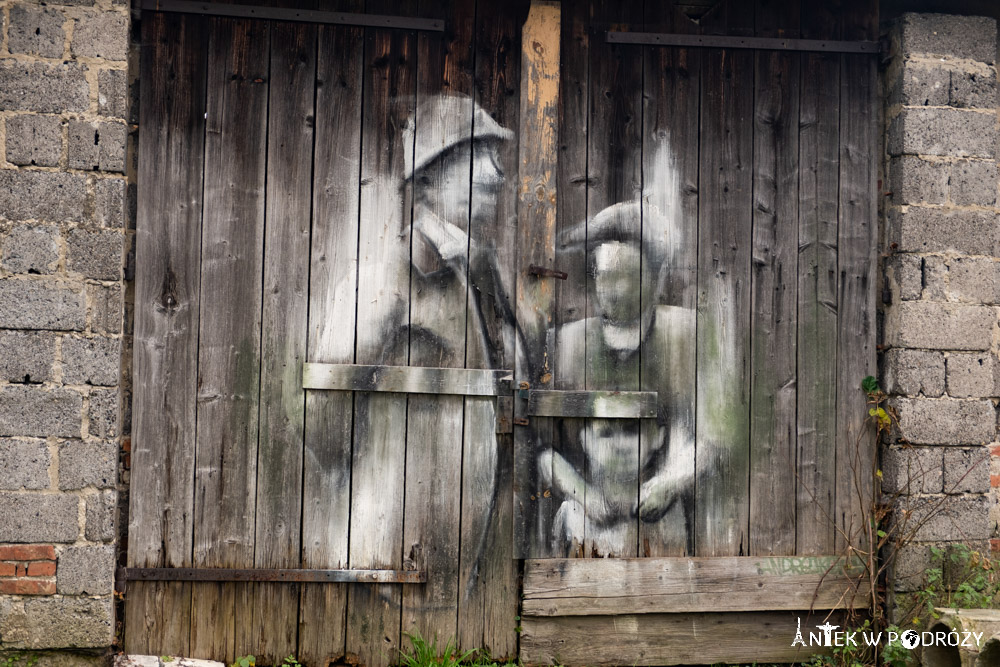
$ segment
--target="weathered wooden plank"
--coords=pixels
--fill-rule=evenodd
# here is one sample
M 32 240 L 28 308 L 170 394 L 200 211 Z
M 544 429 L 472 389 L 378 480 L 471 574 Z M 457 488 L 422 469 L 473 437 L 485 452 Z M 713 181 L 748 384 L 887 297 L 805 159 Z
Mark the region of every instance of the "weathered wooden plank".
M 526 414 L 534 416 L 626 419 L 653 418 L 657 417 L 657 392 L 625 391 L 581 391 L 529 390 L 528 404 Z
M 695 553 L 701 556 L 747 555 L 748 551 L 749 387 L 751 196 L 753 89 L 753 53 L 715 50 L 703 54 L 701 120 L 697 353 L 697 403 Z
M 645 338 L 641 350 L 641 389 L 659 393 L 658 420 L 640 424 L 640 458 L 654 463 L 640 469 L 639 554 L 649 556 L 679 556 L 693 553 L 694 478 L 695 474 L 696 372 L 697 244 L 698 233 L 699 85 L 702 53 L 699 49 L 647 48 L 643 50 L 643 237 L 646 247 L 662 249 L 652 254 L 656 262 L 643 262 L 643 283 L 656 287 L 642 291 L 642 309 L 654 311 L 652 330 L 661 335 Z M 688 33 L 697 27 L 671 3 L 646 3 L 644 18 L 646 29 Z
M 316 27 L 276 22 L 272 27 L 268 108 L 267 163 L 262 316 L 260 430 L 257 458 L 257 486 L 254 566 L 261 568 L 298 567 L 300 555 L 305 395 L 300 376 L 306 354 L 312 159 L 316 52 Z M 261 584 L 254 587 L 253 653 L 262 664 L 278 664 L 284 657 L 297 652 L 299 586 L 283 584 Z
M 304 388 L 313 389 L 430 394 L 446 394 L 484 396 L 510 395 L 513 372 L 509 370 L 477 369 L 349 364 L 332 364 L 311 362 L 305 364 L 302 381 Z
M 587 178 L 587 217 L 584 240 L 592 285 L 588 285 L 586 318 L 581 329 L 586 340 L 584 387 L 589 390 L 639 390 L 641 381 L 641 342 L 649 327 L 640 294 L 652 288 L 642 282 L 643 245 L 642 212 L 639 203 L 642 192 L 642 51 L 629 46 L 609 44 L 606 40 L 592 39 L 588 53 L 590 71 Z M 574 468 L 586 481 L 584 500 L 586 518 L 583 524 L 585 556 L 596 555 L 623 557 L 637 555 L 638 534 L 637 501 L 639 489 L 639 423 L 605 424 L 587 422 L 582 465 Z M 593 0 L 591 33 L 642 23 L 642 3 Z M 578 325 L 565 326 L 559 338 L 568 340 Z M 554 482 L 559 474 L 553 469 Z
M 263 253 L 269 25 L 261 21 L 210 19 L 205 158 L 205 198 L 203 219 L 198 381 L 198 424 L 195 483 L 194 565 L 201 567 L 251 567 L 253 563 L 260 377 L 261 295 Z M 248 584 L 197 584 L 193 591 L 192 618 L 213 618 L 215 623 L 192 623 L 191 653 L 229 661 L 251 643 L 252 611 Z
M 176 566 L 191 565 L 196 422 L 197 346 L 200 286 L 201 224 L 207 32 L 204 23 L 188 17 L 149 13 L 142 22 L 140 115 L 149 121 L 140 127 L 139 177 L 145 185 L 138 194 L 136 249 L 139 264 L 135 288 L 134 402 L 132 491 L 130 495 L 128 565 L 133 566 Z M 125 646 L 133 653 L 189 654 L 191 584 L 182 583 L 150 583 L 131 586 L 125 609 Z
M 515 378 L 539 389 L 551 388 L 550 351 L 546 338 L 553 321 L 554 303 L 550 279 L 534 280 L 527 269 L 532 265 L 547 266 L 553 256 L 556 242 L 557 189 L 556 184 L 560 58 L 560 4 L 549 0 L 533 0 L 522 30 L 518 173 L 518 213 L 516 311 L 520 334 L 516 359 Z M 514 532 L 515 556 L 519 558 L 541 552 L 547 540 L 545 517 L 551 516 L 552 496 L 546 497 L 538 471 L 538 442 L 550 442 L 551 434 L 542 423 L 532 427 L 514 429 Z M 515 416 L 524 410 L 523 400 L 515 401 Z
M 840 182 L 838 244 L 838 324 L 836 506 L 837 546 L 866 549 L 872 540 L 873 469 L 877 465 L 874 430 L 867 422 L 866 398 L 860 387 L 861 378 L 877 374 L 875 360 L 876 213 L 876 57 L 867 55 L 843 55 L 841 60 L 840 115 Z M 845 38 L 865 38 L 877 31 L 877 7 L 872 3 L 857 3 L 842 15 Z
M 587 316 L 587 256 L 585 243 L 565 243 L 564 238 L 587 218 L 589 85 L 590 7 L 586 2 L 565 3 L 561 18 L 560 60 L 559 125 L 559 152 L 557 168 L 557 189 L 559 196 L 557 215 L 557 240 L 552 268 L 566 274 L 568 279 L 528 278 L 545 280 L 554 290 L 554 320 L 548 343 L 553 354 L 550 361 L 553 387 L 557 390 L 577 390 L 585 388 L 586 336 L 562 336 L 569 326 L 579 328 Z M 543 482 L 542 498 L 549 514 L 540 517 L 541 532 L 546 538 L 533 555 L 555 557 L 582 553 L 583 537 L 577 539 L 554 527 L 557 514 L 562 523 L 582 524 L 586 512 L 582 485 L 562 485 L 554 499 L 544 499 L 544 489 L 551 489 L 556 455 L 582 464 L 583 443 L 580 435 L 586 426 L 583 420 L 570 418 L 552 419 L 533 417 L 531 428 L 546 435 L 539 443 L 538 464 L 545 463 L 545 470 L 538 470 Z
M 426 16 L 440 12 L 449 17 L 447 30 L 444 34 L 421 33 L 417 35 L 417 77 L 413 173 L 408 175 L 413 201 L 413 247 L 411 259 L 409 361 L 412 366 L 464 367 L 466 347 L 479 341 L 466 339 L 470 316 L 468 283 L 470 268 L 469 216 L 479 213 L 469 206 L 477 177 L 472 152 L 474 109 L 472 102 L 475 0 L 419 0 L 418 13 Z M 402 631 L 446 640 L 457 636 L 458 621 L 461 494 L 454 491 L 461 488 L 464 412 L 464 397 L 452 395 L 411 395 L 408 406 L 403 551 L 419 570 L 428 571 L 427 585 L 402 590 Z M 464 241 L 454 250 L 443 239 L 437 235 L 445 229 Z M 485 449 L 494 446 L 495 437 L 476 443 Z
M 363 40 L 363 29 L 320 27 L 318 38 L 316 81 L 316 122 L 312 185 L 312 221 L 307 358 L 316 362 L 349 363 L 354 361 L 359 206 Z M 302 567 L 345 567 L 348 562 L 353 393 L 345 391 L 307 391 L 303 486 Z M 341 585 L 303 585 L 301 594 L 297 656 L 303 663 L 324 665 L 339 659 L 345 651 L 347 586 Z M 361 1 L 337 3 L 336 9 L 363 9 Z
M 317 569 L 259 568 L 242 569 L 220 568 L 126 568 L 124 577 L 129 581 L 175 581 L 179 580 L 200 581 L 231 581 L 260 582 L 269 581 L 295 583 L 308 582 L 334 583 L 338 582 L 365 583 L 385 583 L 410 584 L 423 583 L 427 580 L 426 573 L 410 570 Z
M 526 617 L 523 622 L 524 631 L 521 640 L 521 658 L 527 664 L 556 664 L 571 667 L 583 666 L 704 664 L 723 663 L 734 664 L 804 662 L 813 654 L 823 652 L 814 646 L 791 646 L 799 617 L 806 634 L 825 621 L 825 614 L 810 615 L 806 612 L 750 612 L 746 613 L 651 614 L 618 616 Z M 844 627 L 843 613 L 835 613 L 828 619 L 830 623 Z
M 750 470 L 750 555 L 788 555 L 796 553 L 796 497 L 788 491 L 796 487 L 797 301 L 797 269 L 799 69 L 799 55 L 771 51 L 755 53 L 753 151 L 753 215 L 751 283 L 751 341 Z M 787 1 L 757 0 L 756 31 L 758 36 L 797 36 L 799 31 L 798 2 L 793 10 Z
M 472 207 L 495 205 L 492 217 L 487 212 L 470 219 L 470 247 L 479 250 L 470 257 L 469 287 L 470 311 L 467 337 L 472 340 L 477 325 L 482 329 L 481 338 L 488 346 L 466 345 L 466 366 L 470 368 L 514 368 L 516 347 L 512 297 L 516 264 L 517 141 L 520 31 L 528 4 L 520 0 L 512 4 L 477 2 L 474 87 L 479 104 L 497 123 L 513 132 L 513 138 L 496 146 L 497 160 L 506 177 L 496 191 L 472 192 Z M 509 395 L 495 399 L 466 397 L 465 402 L 465 431 L 463 440 L 459 610 L 457 643 L 465 649 L 482 647 L 497 657 L 516 656 L 517 636 L 515 630 L 518 604 L 517 561 L 513 559 L 512 527 L 513 497 L 513 397 Z M 491 416 L 496 422 L 492 438 L 487 432 Z M 482 128 L 473 127 L 473 133 L 485 133 Z
M 809 54 L 802 56 L 801 72 L 799 138 L 799 228 L 797 366 L 798 399 L 797 422 L 796 552 L 802 554 L 831 553 L 835 547 L 835 523 L 837 352 L 837 262 L 839 187 L 840 66 L 837 55 Z M 837 8 L 825 3 L 810 3 L 802 8 L 802 32 L 805 37 L 832 38 L 840 36 Z
M 523 616 L 614 615 L 657 613 L 768 611 L 786 610 L 852 608 L 860 605 L 865 587 L 860 585 L 864 572 L 859 561 L 847 567 L 843 558 L 838 556 L 814 557 L 763 557 L 597 559 L 551 559 L 529 560 L 525 562 Z
M 367 29 L 365 34 L 357 294 L 356 363 L 406 365 L 408 353 L 409 256 L 411 203 L 401 187 L 407 153 L 412 156 L 414 136 L 403 131 L 414 112 L 416 41 L 412 33 Z M 400 569 L 402 565 L 404 484 L 407 396 L 381 393 L 359 393 L 355 395 L 353 463 L 351 475 L 350 566 L 354 568 Z M 351 585 L 349 590 L 346 650 L 371 667 L 383 667 L 396 660 L 399 646 L 401 590 L 388 585 Z M 368 0 L 365 11 L 378 12 L 388 6 L 386 2 Z M 392 4 L 401 13 L 413 13 L 415 2 Z

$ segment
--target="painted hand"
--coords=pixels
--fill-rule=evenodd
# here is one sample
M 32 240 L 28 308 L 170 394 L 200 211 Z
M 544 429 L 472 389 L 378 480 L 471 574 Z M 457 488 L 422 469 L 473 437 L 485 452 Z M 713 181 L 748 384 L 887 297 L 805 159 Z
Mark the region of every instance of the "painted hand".
M 659 520 L 671 507 L 678 498 L 680 487 L 677 480 L 662 476 L 656 476 L 644 483 L 640 490 L 640 497 L 638 509 L 639 518 L 646 522 L 653 522 Z

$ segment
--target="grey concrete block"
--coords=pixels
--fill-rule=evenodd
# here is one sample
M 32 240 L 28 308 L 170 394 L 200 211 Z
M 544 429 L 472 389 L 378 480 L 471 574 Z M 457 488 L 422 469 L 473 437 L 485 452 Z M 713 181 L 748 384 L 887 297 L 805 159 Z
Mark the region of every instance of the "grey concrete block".
M 16 170 L 0 170 L 0 216 L 15 221 L 34 219 L 56 222 L 73 221 L 82 221 L 86 199 L 86 185 L 85 178 L 78 174 Z
M 44 489 L 50 487 L 49 470 L 51 457 L 45 440 L 35 440 L 0 438 L 0 472 L 0 489 L 7 490 L 34 489 Z
M 87 291 L 90 304 L 91 330 L 98 333 L 121 333 L 123 314 L 122 290 L 120 285 L 87 285 Z
M 988 493 L 990 489 L 990 471 L 989 467 L 990 455 L 987 447 L 978 447 L 969 449 L 947 448 L 944 452 L 944 492 L 949 494 L 970 493 Z
M 120 412 L 119 393 L 118 389 L 96 389 L 91 391 L 89 399 L 89 435 L 92 437 L 109 439 L 118 436 L 120 429 Z
M 977 111 L 949 108 L 907 107 L 903 109 L 890 123 L 888 141 L 889 155 L 922 155 L 993 158 L 995 153 L 996 118 L 994 114 Z
M 115 537 L 115 520 L 117 500 L 117 492 L 113 490 L 105 490 L 98 494 L 88 495 L 86 501 L 85 535 L 87 540 L 97 542 L 102 542 L 112 541 Z
M 64 17 L 59 9 L 21 4 L 14 4 L 10 9 L 10 18 L 8 40 L 8 46 L 11 53 L 35 55 L 54 58 L 62 57 L 64 50 L 65 33 L 63 29 Z
M 114 546 L 82 546 L 65 548 L 58 557 L 57 572 L 57 592 L 66 595 L 88 594 L 93 595 L 110 595 L 113 589 L 115 562 Z
M 886 340 L 893 347 L 975 351 L 990 349 L 994 327 L 997 317 L 992 307 L 919 301 L 894 304 L 888 309 L 886 321 Z
M 902 156 L 890 160 L 889 180 L 893 203 L 898 205 L 917 203 L 943 204 L 947 201 L 949 173 L 949 164 L 941 162 L 933 162 L 914 156 Z
M 102 386 L 114 386 L 118 384 L 121 361 L 121 348 L 119 339 L 101 337 L 87 338 L 78 338 L 64 337 L 62 345 L 62 381 L 67 384 L 88 384 Z
M 14 227 L 2 242 L 0 257 L 3 268 L 13 273 L 51 274 L 56 271 L 59 258 L 59 249 L 58 245 L 59 231 L 56 226 L 32 225 L 20 225 Z
M 19 543 L 51 542 L 56 543 L 67 543 L 76 541 L 79 534 L 79 499 L 73 495 L 43 495 L 35 493 L 11 492 L 0 492 L 0 507 L 4 507 L 4 512 L 0 512 L 0 542 Z M 9 637 L 0 633 L 6 643 Z
M 129 39 L 127 14 L 116 11 L 87 14 L 76 20 L 71 47 L 74 56 L 101 58 L 114 61 L 126 61 Z
M 899 413 L 899 426 L 901 434 L 909 443 L 928 445 L 977 445 L 993 441 L 996 436 L 996 411 L 989 400 L 961 400 L 945 398 L 934 399 L 922 398 L 892 398 L 892 403 Z
M 990 63 L 995 62 L 997 37 L 996 21 L 991 18 L 976 16 L 965 16 L 925 13 L 907 13 L 902 16 L 898 26 L 902 55 L 924 54 L 955 57 Z
M 905 60 L 899 68 L 898 76 L 892 86 L 889 96 L 890 104 L 895 105 L 900 104 L 910 106 L 947 106 L 949 101 L 949 95 L 951 76 L 951 70 L 937 63 L 933 64 L 921 61 Z
M 943 301 L 947 300 L 948 278 L 948 266 L 945 258 L 933 256 L 922 257 L 921 267 L 922 279 L 924 286 L 922 298 L 929 300 Z
M 917 300 L 921 298 L 923 287 L 922 258 L 917 255 L 906 253 L 896 253 L 889 258 L 886 263 L 886 269 L 891 285 L 897 290 L 898 298 L 902 300 Z
M 89 87 L 83 66 L 73 63 L 56 64 L 42 63 L 28 63 L 3 59 L 0 63 L 0 110 L 28 110 L 46 113 L 59 113 L 69 111 L 85 111 L 89 105 Z
M 948 277 L 946 290 L 948 299 L 967 302 L 986 304 L 1000 304 L 1000 261 L 989 258 L 959 257 L 948 260 Z
M 914 494 L 919 493 L 941 493 L 943 488 L 943 447 L 891 447 L 884 450 L 881 468 L 883 475 L 883 490 L 890 493 Z
M 75 490 L 91 486 L 101 489 L 114 488 L 117 481 L 118 453 L 117 446 L 114 442 L 84 442 L 76 440 L 59 443 L 59 460 L 58 481 L 60 490 Z
M 0 435 L 45 437 L 46 436 L 80 437 L 82 420 L 82 397 L 78 392 L 67 389 L 56 389 L 48 390 L 38 385 L 9 385 L 0 387 Z
M 126 182 L 124 178 L 102 178 L 96 180 L 94 184 L 94 219 L 99 225 L 106 228 L 123 229 L 126 225 Z
M 987 398 L 1000 396 L 998 392 L 999 383 L 998 364 L 994 355 L 990 352 L 985 352 L 966 354 L 952 352 L 946 360 L 947 372 L 947 388 L 949 396 L 956 398 Z
M 993 207 L 997 202 L 997 193 L 998 175 L 996 162 L 990 161 L 969 161 L 963 160 L 952 165 L 950 181 L 950 198 L 957 205 L 979 205 Z
M 952 71 L 950 79 L 948 103 L 952 106 L 963 108 L 995 109 L 997 105 L 997 85 L 996 72 L 992 69 L 985 72 L 970 72 Z
M 101 70 L 98 75 L 98 88 L 99 92 L 98 103 L 98 110 L 101 115 L 126 120 L 127 116 L 128 89 L 127 80 L 127 72 L 123 70 Z
M 103 280 L 120 280 L 122 273 L 124 236 L 122 232 L 113 230 L 94 231 L 83 229 L 72 229 L 67 236 L 67 269 L 72 272 L 81 274 L 85 277 Z
M 890 241 L 897 244 L 897 250 L 904 252 L 954 252 L 975 255 L 1000 256 L 1000 219 L 996 213 L 990 211 L 968 210 L 952 210 L 909 206 L 904 209 L 893 207 L 889 209 L 888 216 Z
M 887 393 L 911 396 L 939 397 L 944 393 L 946 369 L 943 353 L 901 348 L 894 348 L 884 352 L 883 363 L 885 390 Z
M 0 381 L 23 383 L 40 383 L 52 379 L 55 350 L 55 336 L 41 332 L 27 332 L 0 330 Z
M 931 544 L 910 542 L 899 546 L 889 564 L 889 578 L 893 583 L 894 590 L 908 592 L 924 589 L 926 570 L 932 566 L 932 558 L 930 550 Z M 938 547 L 943 548 L 942 544 L 937 544 Z
M 6 160 L 16 165 L 58 166 L 62 155 L 62 120 L 55 116 L 29 115 L 20 115 L 6 118 Z
M 35 280 L 20 280 L 9 278 L 0 280 L 0 328 L 70 330 L 82 330 L 86 324 L 86 302 L 83 288 L 49 284 Z
M 907 504 L 896 511 L 896 521 L 904 520 L 904 512 L 908 513 L 905 519 L 903 535 L 911 534 L 916 542 L 984 540 L 990 537 L 991 531 L 987 513 L 989 502 L 987 496 L 940 496 L 942 497 L 899 499 Z
M 111 122 L 71 121 L 68 126 L 68 167 L 78 169 L 124 172 L 125 163 L 127 128 L 123 124 Z
M 115 623 L 112 597 L 108 596 L 100 599 L 49 597 L 38 597 L 22 600 L 11 600 L 0 605 L 0 634 L 4 639 L 4 647 L 27 649 L 60 648 L 104 648 L 113 644 Z

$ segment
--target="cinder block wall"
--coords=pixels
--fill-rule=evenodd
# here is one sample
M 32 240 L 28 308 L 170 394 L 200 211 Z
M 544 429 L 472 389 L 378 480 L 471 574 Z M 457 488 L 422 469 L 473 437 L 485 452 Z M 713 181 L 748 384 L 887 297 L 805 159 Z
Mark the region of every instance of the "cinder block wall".
M 126 172 L 129 24 L 128 0 L 0 0 L 0 649 L 110 647 L 115 633 L 113 590 L 122 411 L 123 270 L 128 226 Z
M 900 594 L 921 588 L 930 545 L 960 540 L 984 550 L 997 535 L 997 480 L 990 473 L 998 461 L 996 397 L 1000 396 L 1000 330 L 997 325 L 1000 300 L 1000 231 L 997 202 L 997 28 L 994 19 L 927 14 L 906 14 L 891 27 L 892 59 L 883 77 L 887 150 L 882 204 L 887 241 L 882 380 L 899 413 L 902 434 L 910 445 L 893 444 L 883 451 L 884 491 L 897 494 L 897 517 L 907 511 L 912 543 L 901 551 L 893 587 Z M 898 612 L 907 606 L 906 595 L 896 597 Z

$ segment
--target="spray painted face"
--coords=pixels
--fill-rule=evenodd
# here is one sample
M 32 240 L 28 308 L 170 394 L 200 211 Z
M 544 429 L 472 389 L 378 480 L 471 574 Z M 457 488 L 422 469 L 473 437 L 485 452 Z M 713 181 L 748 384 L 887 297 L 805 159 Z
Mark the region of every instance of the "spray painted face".
M 609 324 L 625 326 L 639 321 L 641 314 L 641 300 L 640 279 L 642 254 L 638 244 L 613 241 L 603 243 L 594 250 L 594 278 L 595 294 L 602 318 Z
M 496 141 L 478 141 L 460 143 L 418 174 L 418 203 L 428 207 L 446 220 L 463 227 L 466 216 L 470 217 L 473 225 L 494 222 L 498 197 L 504 181 L 504 174 L 500 164 L 498 147 Z

